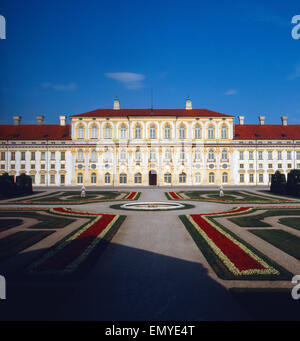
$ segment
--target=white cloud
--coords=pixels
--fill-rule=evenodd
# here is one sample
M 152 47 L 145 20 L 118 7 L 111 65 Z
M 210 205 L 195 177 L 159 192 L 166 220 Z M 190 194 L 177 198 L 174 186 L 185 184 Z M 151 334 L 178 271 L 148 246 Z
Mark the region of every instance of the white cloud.
M 110 73 L 105 73 L 105 77 L 116 80 L 122 83 L 126 88 L 131 89 L 136 89 L 144 87 L 143 81 L 146 77 L 142 74 L 133 73 L 129 72 L 117 72 L 113 73 L 109 72 Z
M 41 86 L 44 88 L 52 89 L 56 91 L 72 91 L 77 89 L 77 84 L 73 82 L 66 84 L 54 84 L 49 82 L 46 82 L 41 84 Z
M 224 94 L 226 96 L 234 95 L 237 94 L 237 90 L 233 89 L 231 89 L 227 90 Z

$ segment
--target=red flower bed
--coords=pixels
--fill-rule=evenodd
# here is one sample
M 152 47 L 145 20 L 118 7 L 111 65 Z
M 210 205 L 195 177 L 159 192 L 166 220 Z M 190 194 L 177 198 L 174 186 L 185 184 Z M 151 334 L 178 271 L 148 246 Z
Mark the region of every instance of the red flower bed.
M 182 198 L 178 196 L 175 192 L 169 192 L 169 194 L 173 200 L 174 199 L 177 200 L 182 199 Z
M 129 200 L 131 200 L 136 196 L 137 192 L 132 192 L 124 199 Z

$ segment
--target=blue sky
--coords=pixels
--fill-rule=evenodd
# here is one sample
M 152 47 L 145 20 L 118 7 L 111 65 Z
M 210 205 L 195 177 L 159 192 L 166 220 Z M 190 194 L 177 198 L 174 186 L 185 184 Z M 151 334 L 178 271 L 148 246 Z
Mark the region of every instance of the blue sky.
M 0 0 L 0 14 L 6 18 L 7 30 L 7 39 L 0 42 L 0 123 L 12 123 L 12 116 L 18 114 L 22 116 L 22 124 L 34 123 L 36 114 L 44 114 L 46 123 L 58 123 L 58 114 L 76 114 L 99 108 L 111 108 L 114 97 L 118 95 L 122 108 L 148 108 L 151 104 L 151 90 L 153 88 L 154 108 L 183 108 L 186 96 L 191 96 L 194 108 L 205 108 L 232 115 L 245 115 L 247 123 L 258 123 L 257 115 L 266 115 L 266 123 L 279 124 L 281 114 L 289 115 L 289 124 L 300 124 L 300 40 L 291 39 L 292 17 L 300 13 L 300 1 L 252 1 L 214 0 L 210 1 L 140 0 Z

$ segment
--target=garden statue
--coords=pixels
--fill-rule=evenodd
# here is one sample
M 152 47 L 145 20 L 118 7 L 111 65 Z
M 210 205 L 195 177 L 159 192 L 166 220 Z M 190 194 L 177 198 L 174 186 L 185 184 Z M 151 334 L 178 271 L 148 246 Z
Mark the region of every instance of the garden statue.
M 86 191 L 84 186 L 82 186 L 81 191 L 81 198 L 85 198 L 86 196 Z
M 219 196 L 222 197 L 224 196 L 223 188 L 222 184 L 219 189 Z

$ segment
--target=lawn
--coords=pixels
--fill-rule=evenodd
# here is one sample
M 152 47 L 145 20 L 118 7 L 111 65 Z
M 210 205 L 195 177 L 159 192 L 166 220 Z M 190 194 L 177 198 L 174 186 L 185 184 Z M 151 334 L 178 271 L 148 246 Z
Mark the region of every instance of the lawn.
M 279 219 L 279 223 L 280 223 L 289 227 L 294 228 L 298 230 L 300 230 L 300 215 L 299 218 L 297 217 L 283 218 Z
M 5 230 L 9 229 L 13 227 L 20 226 L 18 225 L 22 224 L 22 220 L 20 219 L 1 219 L 0 222 L 0 232 L 4 231 Z

